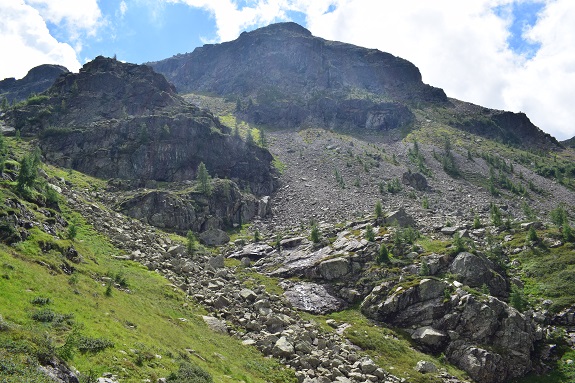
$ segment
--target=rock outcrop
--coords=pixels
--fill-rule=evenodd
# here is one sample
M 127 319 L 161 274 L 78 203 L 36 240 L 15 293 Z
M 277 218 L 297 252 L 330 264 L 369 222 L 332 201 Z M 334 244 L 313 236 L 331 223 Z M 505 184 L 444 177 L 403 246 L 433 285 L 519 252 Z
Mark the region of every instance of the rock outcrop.
M 476 296 L 445 281 L 432 279 L 423 279 L 406 285 L 391 283 L 384 283 L 376 287 L 362 303 L 362 310 L 368 317 L 403 328 L 412 332 L 412 338 L 423 348 L 435 352 L 443 352 L 450 361 L 467 372 L 474 379 L 479 382 L 503 382 L 523 376 L 532 369 L 532 356 L 535 342 L 543 337 L 541 332 L 529 316 L 520 313 L 506 303 L 492 296 Z
M 44 64 L 31 69 L 23 79 L 16 80 L 15 78 L 7 78 L 0 81 L 0 99 L 6 96 L 6 100 L 10 103 L 26 100 L 30 95 L 43 92 L 51 87 L 60 75 L 68 73 L 68 71 L 64 66 L 56 65 Z
M 99 57 L 82 67 L 79 74 L 70 73 L 60 77 L 39 101 L 11 111 L 7 116 L 7 122 L 25 135 L 39 135 L 41 150 L 49 162 L 102 178 L 118 178 L 139 181 L 142 187 L 150 180 L 169 182 L 195 179 L 199 163 L 204 162 L 210 175 L 233 180 L 241 187 L 259 195 L 269 195 L 277 187 L 276 172 L 272 165 L 272 157 L 268 150 L 246 142 L 230 134 L 230 129 L 225 127 L 210 113 L 185 102 L 163 76 L 146 66 L 122 63 L 114 59 Z

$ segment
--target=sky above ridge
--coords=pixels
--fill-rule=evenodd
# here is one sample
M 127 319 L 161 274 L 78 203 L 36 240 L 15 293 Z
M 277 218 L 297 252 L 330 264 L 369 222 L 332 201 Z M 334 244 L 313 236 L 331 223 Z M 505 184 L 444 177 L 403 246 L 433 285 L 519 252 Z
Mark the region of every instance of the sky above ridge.
M 244 30 L 249 31 L 274 22 L 295 21 L 322 38 L 346 42 L 391 53 L 413 62 L 421 71 L 424 82 L 444 89 L 448 96 L 492 108 L 526 113 L 535 125 L 561 140 L 575 135 L 575 0 L 322 0 L 13 0 L 0 0 L 0 79 L 11 77 L 21 78 L 33 67 L 46 63 L 61 64 L 74 72 L 98 55 L 116 56 L 119 60 L 136 63 L 159 60 L 181 53 L 191 52 L 200 45 L 233 40 Z

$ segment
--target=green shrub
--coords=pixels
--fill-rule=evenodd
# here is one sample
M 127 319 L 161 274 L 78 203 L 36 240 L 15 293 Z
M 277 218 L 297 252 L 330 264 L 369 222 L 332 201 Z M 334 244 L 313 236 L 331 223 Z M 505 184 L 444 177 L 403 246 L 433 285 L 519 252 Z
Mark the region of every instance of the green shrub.
M 528 231 L 527 238 L 526 238 L 528 242 L 538 242 L 539 240 L 537 233 L 533 226 L 531 226 Z
M 425 209 L 429 209 L 430 205 L 429 206 L 429 201 L 427 197 L 428 196 L 424 196 L 423 200 L 422 201 L 422 208 Z
M 45 95 L 37 95 L 33 94 L 27 99 L 26 103 L 29 105 L 38 105 L 49 99 L 49 97 Z
M 36 297 L 32 299 L 31 303 L 34 305 L 42 306 L 45 305 L 52 303 L 51 302 L 50 298 L 44 297 Z
M 426 276 L 430 275 L 430 268 L 427 262 L 422 260 L 419 272 L 420 277 L 421 276 Z
M 490 217 L 491 215 L 492 224 L 497 227 L 501 226 L 503 224 L 502 215 L 502 214 L 499 208 L 496 204 L 492 203 L 491 202 L 490 209 Z
M 80 352 L 85 353 L 96 353 L 102 351 L 107 348 L 113 348 L 114 344 L 113 342 L 103 338 L 95 338 L 80 336 L 76 342 L 76 346 Z
M 310 240 L 314 243 L 319 243 L 321 239 L 321 234 L 318 226 L 317 223 L 313 222 L 312 221 L 310 235 Z
M 52 322 L 56 316 L 55 312 L 49 309 L 44 309 L 37 311 L 32 314 L 32 319 L 39 322 L 46 323 Z
M 367 240 L 371 242 L 375 241 L 375 233 L 372 226 L 371 225 L 367 225 L 365 235 Z
M 212 383 L 213 381 L 211 375 L 200 367 L 194 364 L 187 362 L 182 362 L 177 372 L 170 374 L 167 379 L 167 382 L 186 383 Z
M 386 187 L 388 192 L 394 194 L 395 194 L 401 191 L 402 189 L 400 182 L 398 178 L 394 178 L 387 183 Z
M 510 305 L 520 312 L 524 312 L 528 307 L 529 305 L 527 301 L 524 296 L 523 289 L 518 287 L 517 285 L 512 285 L 509 301 Z
M 551 221 L 555 226 L 559 227 L 563 226 L 564 223 L 568 222 L 568 218 L 566 210 L 563 204 L 561 204 L 558 206 L 550 212 L 550 217 Z
M 385 244 L 382 243 L 379 248 L 379 249 L 376 260 L 377 263 L 380 264 L 388 263 L 390 261 L 389 256 L 389 252 Z
M 382 206 L 381 201 L 378 200 L 376 203 L 375 208 L 375 215 L 376 219 L 379 219 L 383 217 L 383 210 Z

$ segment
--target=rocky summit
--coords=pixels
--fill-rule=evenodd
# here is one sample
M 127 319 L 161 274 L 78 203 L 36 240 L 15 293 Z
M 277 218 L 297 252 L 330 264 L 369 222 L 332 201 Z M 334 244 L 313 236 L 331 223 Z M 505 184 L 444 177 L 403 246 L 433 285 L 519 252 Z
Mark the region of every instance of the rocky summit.
M 236 40 L 204 47 L 144 66 L 99 56 L 84 65 L 78 74 L 43 66 L 32 70 L 26 79 L 0 81 L 2 94 L 19 94 L 17 102 L 3 103 L 0 115 L 0 195 L 0 380 L 10 382 L 191 382 L 236 381 L 291 383 L 335 382 L 440 383 L 569 382 L 575 380 L 575 266 L 573 222 L 575 201 L 575 154 L 570 141 L 560 143 L 533 125 L 525 114 L 493 110 L 448 97 L 443 90 L 423 83 L 417 66 L 392 54 L 319 38 L 295 23 L 279 23 L 241 34 Z M 29 87 L 32 82 L 48 84 L 44 89 Z

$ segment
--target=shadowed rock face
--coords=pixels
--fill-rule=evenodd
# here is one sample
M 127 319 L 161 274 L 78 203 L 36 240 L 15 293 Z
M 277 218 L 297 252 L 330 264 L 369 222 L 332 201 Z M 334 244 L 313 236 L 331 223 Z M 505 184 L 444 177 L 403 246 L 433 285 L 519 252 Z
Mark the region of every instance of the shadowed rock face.
M 213 94 L 238 97 L 241 101 L 238 110 L 247 119 L 257 123 L 287 126 L 294 126 L 309 122 L 319 123 L 325 126 L 339 126 L 380 130 L 391 129 L 411 124 L 415 117 L 403 103 L 412 101 L 433 102 L 443 102 L 447 100 L 443 90 L 422 84 L 420 71 L 408 61 L 380 51 L 327 40 L 312 36 L 309 31 L 294 23 L 279 23 L 250 32 L 244 32 L 234 41 L 216 45 L 206 45 L 190 53 L 150 64 L 154 69 L 163 74 L 176 85 L 179 92 L 208 92 Z
M 149 63 L 156 71 L 165 75 L 181 93 L 207 93 L 237 100 L 236 115 L 247 122 L 285 128 L 310 126 L 360 131 L 387 131 L 399 128 L 408 128 L 417 123 L 413 109 L 431 105 L 452 109 L 449 124 L 459 129 L 513 145 L 534 148 L 556 149 L 560 147 L 556 140 L 533 125 L 524 114 L 489 109 L 447 98 L 443 90 L 423 83 L 419 69 L 408 61 L 381 51 L 323 39 L 313 36 L 309 31 L 295 23 L 279 23 L 242 34 L 234 41 L 197 48 L 191 53 L 177 55 L 161 61 Z
M 275 170 L 271 164 L 273 158 L 267 150 L 250 144 L 230 135 L 230 129 L 225 127 L 210 113 L 185 102 L 163 76 L 144 65 L 127 64 L 100 56 L 85 65 L 78 74 L 70 73 L 60 77 L 39 102 L 27 105 L 10 112 L 7 120 L 24 135 L 41 137 L 40 146 L 46 158 L 53 163 L 78 170 L 102 178 L 118 178 L 139 181 L 142 185 L 148 180 L 170 182 L 194 179 L 199 162 L 204 162 L 210 175 L 235 180 L 242 189 L 249 188 L 254 194 L 269 195 L 276 187 Z
M 27 99 L 31 94 L 45 92 L 61 74 L 69 73 L 68 71 L 64 66 L 56 65 L 44 64 L 31 69 L 26 76 L 19 80 L 12 78 L 7 78 L 1 81 L 0 82 L 0 98 L 6 97 L 8 102 L 17 102 Z

